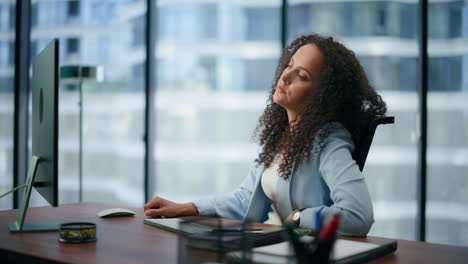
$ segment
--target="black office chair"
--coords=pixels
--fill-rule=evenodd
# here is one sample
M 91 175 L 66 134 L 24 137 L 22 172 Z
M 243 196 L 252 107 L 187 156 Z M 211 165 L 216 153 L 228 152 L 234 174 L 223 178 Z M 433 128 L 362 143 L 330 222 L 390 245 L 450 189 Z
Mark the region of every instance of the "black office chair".
M 355 151 L 353 157 L 358 165 L 361 171 L 363 170 L 369 150 L 377 127 L 382 124 L 394 124 L 394 116 L 385 116 L 383 117 L 379 117 L 373 120 L 368 126 L 366 131 L 361 138 L 360 142 L 356 146 Z

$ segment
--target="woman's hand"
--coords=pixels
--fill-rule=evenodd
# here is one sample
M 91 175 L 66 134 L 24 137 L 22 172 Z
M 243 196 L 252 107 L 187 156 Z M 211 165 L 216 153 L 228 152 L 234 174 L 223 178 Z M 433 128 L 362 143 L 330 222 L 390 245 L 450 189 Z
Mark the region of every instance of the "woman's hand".
M 299 212 L 300 214 L 300 211 L 299 210 L 295 210 L 293 211 L 289 214 L 285 220 L 285 222 L 287 222 L 295 226 L 295 227 L 299 227 L 300 217 L 299 218 L 295 220 L 295 219 L 294 215 Z
M 288 222 L 292 224 L 295 224 L 293 220 L 293 214 L 296 212 L 294 211 L 291 213 L 290 213 L 284 221 L 284 222 Z
M 198 215 L 198 211 L 196 207 L 195 207 L 193 203 L 178 203 L 167 200 L 157 196 L 144 205 L 145 215 L 150 216 L 154 218 L 163 216 L 166 217 L 189 216 Z

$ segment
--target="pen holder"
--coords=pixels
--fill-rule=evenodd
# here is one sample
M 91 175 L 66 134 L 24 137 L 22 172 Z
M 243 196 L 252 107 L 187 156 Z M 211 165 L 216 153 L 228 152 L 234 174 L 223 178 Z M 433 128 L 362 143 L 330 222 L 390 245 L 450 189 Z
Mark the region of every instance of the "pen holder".
M 178 243 L 178 264 L 194 264 L 203 263 L 205 259 L 220 260 L 220 256 L 218 256 L 218 252 L 205 253 L 211 249 L 217 247 L 217 239 L 208 239 L 209 235 L 213 229 L 212 225 L 216 226 L 220 225 L 219 220 L 215 219 L 208 221 L 204 219 L 199 219 L 193 220 L 189 219 L 181 222 L 179 227 L 181 235 L 179 236 Z
M 178 263 L 187 263 L 191 264 L 206 263 L 207 260 L 222 262 L 225 258 L 225 254 L 229 251 L 241 251 L 240 257 L 242 263 L 250 263 L 251 255 L 251 249 L 253 246 L 253 242 L 246 232 L 248 225 L 244 223 L 240 224 L 231 224 L 225 223 L 220 219 L 205 219 L 201 219 L 181 221 L 179 228 L 181 232 L 178 242 Z
M 321 241 L 316 238 L 312 240 L 308 240 L 306 241 L 302 240 L 294 246 L 293 247 L 295 253 L 296 259 L 296 263 L 300 264 L 313 263 L 325 264 L 326 263 L 331 263 L 330 259 L 334 243 L 336 239 L 335 238 L 325 241 Z
M 332 237 L 332 239 L 325 241 L 318 241 L 316 238 L 315 246 L 315 250 L 309 252 L 308 257 L 308 261 L 306 262 L 301 262 L 304 263 L 308 263 L 312 260 L 316 263 L 330 263 L 330 258 L 334 243 L 335 243 L 336 239 Z
M 296 258 L 296 263 L 300 264 L 311 263 L 330 263 L 330 256 L 336 237 L 334 236 L 328 239 L 324 240 L 320 239 L 320 235 L 317 235 L 313 238 L 309 236 L 305 236 L 299 237 L 299 236 L 292 225 L 288 223 L 285 223 L 285 228 L 289 237 L 290 242 Z

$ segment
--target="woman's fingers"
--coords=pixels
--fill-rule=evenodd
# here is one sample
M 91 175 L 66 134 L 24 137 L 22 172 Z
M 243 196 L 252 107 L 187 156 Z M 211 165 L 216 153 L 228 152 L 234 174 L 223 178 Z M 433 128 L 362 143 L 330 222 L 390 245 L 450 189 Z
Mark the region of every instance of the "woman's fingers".
M 164 216 L 163 211 L 162 213 L 162 209 L 147 209 L 149 210 L 145 210 L 145 215 L 148 216 L 155 218 L 159 217 Z
M 170 201 L 157 196 L 150 201 L 146 204 L 144 206 L 145 215 L 152 217 L 159 217 L 163 216 L 168 217 L 172 217 L 188 215 L 197 215 L 198 211 L 192 203 L 181 204 Z
M 173 203 L 169 201 L 157 196 L 147 203 L 144 207 L 145 215 L 156 218 L 157 217 L 165 216 L 168 217 L 173 217 L 177 215 L 176 208 Z
M 145 211 L 149 209 L 158 208 L 160 208 L 161 207 L 164 200 L 164 199 L 160 198 L 162 197 L 157 196 L 150 201 L 144 205 L 144 209 Z

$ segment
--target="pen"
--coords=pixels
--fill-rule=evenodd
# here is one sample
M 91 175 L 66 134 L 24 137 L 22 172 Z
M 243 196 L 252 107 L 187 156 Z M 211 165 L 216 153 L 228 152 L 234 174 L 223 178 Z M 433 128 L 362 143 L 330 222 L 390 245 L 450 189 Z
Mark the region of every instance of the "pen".
M 323 226 L 320 231 L 317 238 L 316 242 L 316 246 L 315 250 L 310 257 L 310 259 L 314 259 L 314 263 L 329 263 L 330 259 L 331 250 L 332 250 L 335 239 L 336 232 L 339 224 L 340 219 L 339 215 L 335 214 L 327 224 Z
M 327 241 L 333 238 L 336 233 L 337 228 L 340 220 L 339 215 L 335 214 L 329 222 L 320 232 L 318 238 L 323 241 Z
M 315 217 L 315 233 L 319 233 L 321 229 L 322 223 L 321 210 L 322 212 L 323 207 L 317 211 Z

